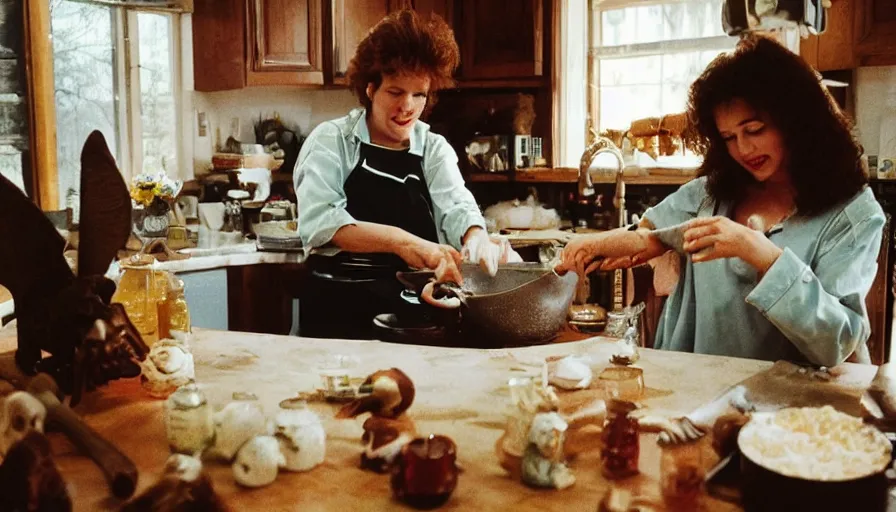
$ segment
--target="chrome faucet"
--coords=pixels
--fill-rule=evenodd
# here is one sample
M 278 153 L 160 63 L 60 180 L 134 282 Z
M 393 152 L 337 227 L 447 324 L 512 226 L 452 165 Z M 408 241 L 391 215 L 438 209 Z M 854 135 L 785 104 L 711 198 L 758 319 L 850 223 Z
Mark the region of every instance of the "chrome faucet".
M 624 159 L 621 151 L 609 138 L 597 135 L 592 129 L 593 140 L 581 156 L 578 178 L 578 193 L 580 199 L 595 195 L 590 169 L 593 162 L 597 155 L 603 153 L 610 153 L 617 158 L 618 165 L 616 172 L 616 187 L 614 197 L 614 205 L 618 210 L 617 227 L 622 227 L 626 225 L 625 206 Z
M 614 197 L 614 205 L 617 209 L 618 214 L 616 228 L 624 227 L 626 223 L 625 208 L 624 158 L 620 149 L 608 138 L 598 135 L 592 128 L 591 132 L 594 139 L 585 150 L 581 158 L 578 176 L 578 189 L 579 199 L 590 197 L 595 194 L 590 169 L 593 162 L 597 155 L 603 153 L 610 153 L 617 158 L 618 165 L 615 173 L 616 183 Z M 622 270 L 615 270 L 613 276 L 613 311 L 622 311 L 623 301 Z

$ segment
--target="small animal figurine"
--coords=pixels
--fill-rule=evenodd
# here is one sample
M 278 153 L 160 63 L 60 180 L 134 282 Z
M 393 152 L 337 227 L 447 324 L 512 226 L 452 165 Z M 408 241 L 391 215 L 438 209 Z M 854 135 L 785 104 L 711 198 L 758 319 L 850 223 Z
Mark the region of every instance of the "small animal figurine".
M 120 512 L 226 512 L 228 508 L 214 490 L 210 477 L 203 470 L 202 463 L 198 458 L 181 454 L 172 454 L 167 461 L 161 478 L 142 494 L 124 505 Z
M 372 414 L 363 424 L 364 433 L 361 441 L 367 444 L 361 456 L 361 467 L 382 473 L 387 471 L 404 445 L 416 438 L 416 428 L 414 423 L 405 413 L 413 402 L 415 394 L 414 384 L 406 374 L 397 368 L 385 369 L 369 375 L 359 389 L 359 394 L 366 395 L 347 404 L 337 413 L 336 418 L 353 418 L 368 412 Z
M 7 452 L 0 469 L 0 511 L 51 511 L 66 512 L 72 510 L 72 504 L 65 484 L 51 456 L 49 441 L 41 432 L 31 430 Z
M 554 412 L 536 414 L 529 432 L 529 442 L 523 455 L 522 462 L 522 479 L 525 484 L 535 487 L 563 489 L 575 484 L 575 478 L 563 461 L 563 449 L 564 433 L 567 428 L 567 424 L 560 415 Z

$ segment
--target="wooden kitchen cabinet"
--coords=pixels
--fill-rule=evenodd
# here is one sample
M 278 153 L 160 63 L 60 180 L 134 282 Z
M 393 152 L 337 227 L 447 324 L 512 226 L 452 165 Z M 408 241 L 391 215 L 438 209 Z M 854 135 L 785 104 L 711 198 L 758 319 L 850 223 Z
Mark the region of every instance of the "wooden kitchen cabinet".
M 854 39 L 854 15 L 856 4 L 862 0 L 835 0 L 827 12 L 827 24 L 825 32 L 817 36 L 810 36 L 800 41 L 800 53 L 807 62 L 819 71 L 826 71 L 856 68 L 856 59 Z
M 322 0 L 195 0 L 193 17 L 194 88 L 198 91 L 214 91 L 234 89 L 257 85 L 285 85 L 308 86 L 322 85 L 324 81 L 322 61 L 323 31 Z
M 540 78 L 548 72 L 543 64 L 544 50 L 544 2 L 540 0 L 462 0 L 458 33 L 462 53 L 461 80 L 517 79 Z
M 248 76 L 248 85 L 322 85 L 324 81 L 322 62 L 322 43 L 323 33 L 322 4 L 321 0 L 250 0 L 249 35 L 253 44 L 250 48 L 250 68 Z
M 853 0 L 857 2 L 856 17 L 854 26 L 855 34 L 855 43 L 858 65 L 863 66 L 888 65 L 896 65 L 896 0 Z
M 413 9 L 425 19 L 435 14 L 452 24 L 453 0 L 366 0 L 362 3 L 355 0 L 332 0 L 332 34 L 333 83 L 345 85 L 348 66 L 358 45 L 375 25 L 390 12 L 407 8 Z
M 828 12 L 828 24 L 824 33 L 801 40 L 800 53 L 813 67 L 820 71 L 850 69 L 861 66 L 888 65 L 896 64 L 896 0 L 834 0 Z

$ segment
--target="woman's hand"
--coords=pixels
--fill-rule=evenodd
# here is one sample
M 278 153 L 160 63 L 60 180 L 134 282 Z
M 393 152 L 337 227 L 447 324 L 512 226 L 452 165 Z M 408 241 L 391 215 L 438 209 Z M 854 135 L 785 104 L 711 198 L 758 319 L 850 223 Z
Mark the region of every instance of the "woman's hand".
M 473 227 L 468 231 L 461 254 L 464 260 L 477 263 L 491 276 L 496 275 L 499 264 L 521 262 L 522 258 L 514 251 L 506 238 L 491 238 L 485 230 L 479 227 Z
M 435 270 L 437 282 L 452 282 L 462 285 L 462 275 L 459 269 L 462 259 L 460 253 L 452 247 L 447 245 L 442 245 L 419 238 L 403 245 L 398 249 L 397 253 L 411 268 Z
M 719 216 L 713 217 L 698 218 L 689 222 L 684 234 L 684 250 L 690 253 L 693 262 L 697 263 L 723 258 L 738 257 L 754 267 L 760 274 L 764 274 L 778 258 L 783 251 L 768 239 L 763 233 L 759 224 L 749 220 L 750 226 L 742 225 L 726 217 Z

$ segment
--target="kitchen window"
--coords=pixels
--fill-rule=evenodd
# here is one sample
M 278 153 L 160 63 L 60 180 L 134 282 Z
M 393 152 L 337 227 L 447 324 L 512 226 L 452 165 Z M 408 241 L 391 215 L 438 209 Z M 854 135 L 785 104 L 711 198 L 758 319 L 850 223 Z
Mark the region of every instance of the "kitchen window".
M 177 8 L 166 5 L 161 9 L 147 8 L 148 1 L 138 8 L 130 7 L 127 2 L 102 0 L 49 0 L 53 52 L 56 122 L 59 207 L 76 204 L 80 180 L 80 151 L 89 133 L 95 129 L 102 132 L 126 180 L 139 173 L 163 170 L 170 176 L 179 177 L 184 169 L 184 150 L 178 142 L 182 139 L 182 90 L 180 67 L 181 14 Z
M 722 0 L 689 0 L 645 4 L 641 2 L 612 5 L 608 2 L 596 3 L 590 14 L 590 120 L 597 129 L 627 129 L 633 120 L 685 111 L 689 86 L 716 56 L 735 47 L 738 38 L 727 36 L 723 31 L 721 21 Z
M 599 131 L 610 129 L 626 131 L 634 120 L 685 111 L 689 86 L 716 56 L 735 47 L 738 38 L 724 34 L 721 20 L 722 0 L 673 0 L 662 2 L 593 2 L 589 14 L 589 29 L 588 124 Z M 700 162 L 695 155 L 685 152 L 676 156 L 659 158 L 680 167 L 694 167 Z M 658 162 L 647 165 L 663 165 Z

